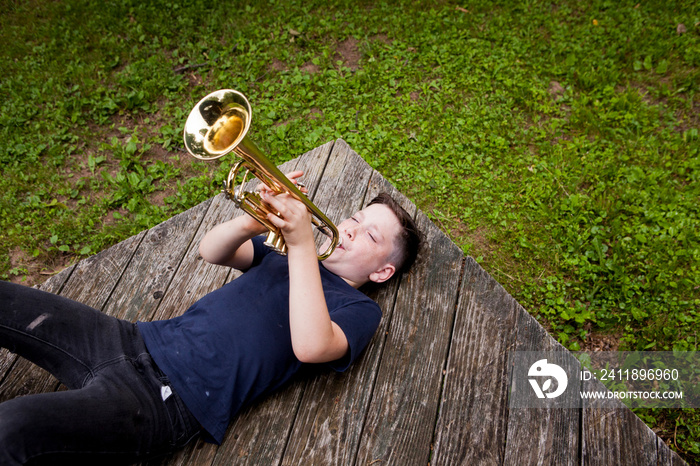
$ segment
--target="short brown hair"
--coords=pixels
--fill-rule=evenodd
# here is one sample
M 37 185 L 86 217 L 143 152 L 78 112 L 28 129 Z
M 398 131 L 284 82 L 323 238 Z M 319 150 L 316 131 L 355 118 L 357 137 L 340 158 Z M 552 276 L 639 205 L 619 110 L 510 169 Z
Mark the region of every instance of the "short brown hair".
M 395 239 L 395 247 L 390 259 L 391 263 L 396 267 L 397 274 L 408 271 L 415 261 L 419 251 L 423 242 L 423 236 L 414 220 L 408 212 L 392 197 L 387 193 L 380 193 L 375 198 L 370 201 L 368 205 L 379 204 L 387 206 L 395 215 L 401 226 L 401 230 Z

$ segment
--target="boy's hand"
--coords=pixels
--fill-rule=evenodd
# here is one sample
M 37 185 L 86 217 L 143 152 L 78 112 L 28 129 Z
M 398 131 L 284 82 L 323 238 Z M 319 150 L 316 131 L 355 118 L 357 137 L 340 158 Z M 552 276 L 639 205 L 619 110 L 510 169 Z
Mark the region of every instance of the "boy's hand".
M 243 220 L 241 220 L 241 227 L 247 231 L 251 232 L 251 236 L 255 236 L 266 233 L 268 230 L 263 225 L 250 215 L 245 215 Z M 274 196 L 275 194 L 266 184 L 261 182 L 256 186 L 255 190 L 265 202 L 264 196 L 267 195 Z M 298 185 L 298 180 L 305 172 L 298 170 L 285 174 L 295 185 Z M 298 186 L 302 193 L 307 194 L 308 192 L 307 188 L 303 186 Z
M 308 192 L 307 188 L 300 184 L 299 178 L 303 176 L 304 172 L 300 170 L 295 171 L 291 172 L 285 174 L 287 178 L 293 182 L 299 188 L 302 193 L 307 194 Z M 276 194 L 265 184 L 261 182 L 255 189 L 261 196 L 266 193 L 272 195 Z
M 314 238 L 311 223 L 311 214 L 303 203 L 285 193 L 279 194 L 274 196 L 268 193 L 263 193 L 263 200 L 281 215 L 268 214 L 268 219 L 281 230 L 283 236 L 288 247 L 293 248 L 300 246 L 311 246 L 315 252 Z

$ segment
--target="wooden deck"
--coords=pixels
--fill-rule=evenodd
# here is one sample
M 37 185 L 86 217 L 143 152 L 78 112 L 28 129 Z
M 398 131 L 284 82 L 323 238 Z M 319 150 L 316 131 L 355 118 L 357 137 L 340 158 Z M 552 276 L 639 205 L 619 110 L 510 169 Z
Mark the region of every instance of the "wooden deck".
M 501 464 L 672 465 L 684 463 L 630 409 L 583 404 L 581 409 L 508 409 L 509 350 L 564 350 L 520 305 L 471 258 L 467 256 L 377 172 L 372 170 L 343 140 L 327 143 L 283 166 L 283 171 L 301 167 L 313 201 L 334 221 L 341 221 L 382 190 L 398 196 L 426 233 L 429 246 L 409 275 L 394 278 L 379 291 L 370 293 L 385 311 L 378 332 L 358 362 L 347 373 L 309 372 L 241 414 L 231 426 L 221 447 L 199 441 L 175 456 L 151 464 L 186 465 L 250 464 L 255 465 L 416 465 Z M 200 297 L 238 276 L 236 271 L 207 264 L 198 256 L 197 246 L 204 233 L 217 224 L 241 213 L 229 201 L 220 195 L 73 266 L 48 280 L 42 288 L 77 300 L 127 320 L 163 319 L 179 314 Z M 54 378 L 27 362 L 3 350 L 0 355 L 0 401 L 17 396 L 63 388 Z

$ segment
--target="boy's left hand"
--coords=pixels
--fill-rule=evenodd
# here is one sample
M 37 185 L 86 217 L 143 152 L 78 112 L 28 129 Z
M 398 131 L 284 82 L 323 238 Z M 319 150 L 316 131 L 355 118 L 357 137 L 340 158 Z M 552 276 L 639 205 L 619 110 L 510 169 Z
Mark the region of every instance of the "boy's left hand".
M 313 231 L 311 221 L 311 214 L 305 205 L 296 199 L 285 193 L 275 195 L 263 192 L 261 198 L 280 214 L 279 216 L 272 214 L 268 214 L 268 219 L 281 230 L 287 246 L 292 248 L 302 245 L 309 245 L 313 246 L 315 251 Z

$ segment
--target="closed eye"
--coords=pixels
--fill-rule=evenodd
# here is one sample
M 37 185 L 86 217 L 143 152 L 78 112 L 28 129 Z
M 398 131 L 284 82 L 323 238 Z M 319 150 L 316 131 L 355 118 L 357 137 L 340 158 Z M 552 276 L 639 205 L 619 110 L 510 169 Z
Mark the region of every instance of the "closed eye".
M 373 236 L 369 231 L 367 232 L 369 236 L 374 243 L 378 243 L 377 242 L 374 236 Z M 352 215 L 351 220 L 352 220 L 357 223 L 360 223 L 358 219 L 353 216 Z

